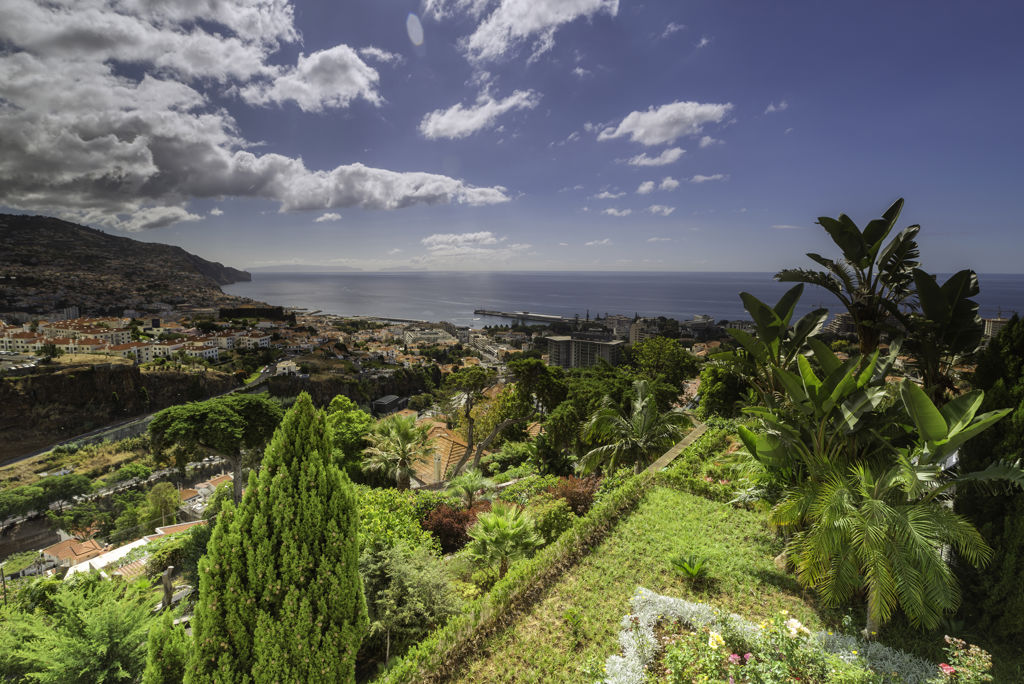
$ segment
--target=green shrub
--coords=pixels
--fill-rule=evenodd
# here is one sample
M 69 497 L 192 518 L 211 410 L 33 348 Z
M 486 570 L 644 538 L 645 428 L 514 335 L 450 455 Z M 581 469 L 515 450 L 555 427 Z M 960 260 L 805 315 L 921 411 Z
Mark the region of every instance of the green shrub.
M 533 497 L 557 484 L 560 479 L 555 475 L 531 475 L 501 490 L 498 495 L 501 500 L 523 506 L 527 505 Z
M 545 544 L 549 544 L 554 541 L 567 529 L 572 525 L 576 518 L 567 501 L 561 498 L 557 498 L 549 493 L 543 493 L 534 497 L 527 508 L 527 512 L 533 517 L 536 531 L 543 539 Z
M 534 475 L 539 473 L 535 464 L 528 462 L 510 468 L 503 472 L 499 472 L 491 478 L 495 484 L 501 484 L 509 481 Z
M 140 463 L 131 463 L 123 466 L 116 471 L 107 478 L 107 483 L 117 483 L 135 478 L 142 479 L 148 478 L 152 472 L 150 468 Z
M 430 533 L 421 527 L 416 505 L 417 493 L 410 490 L 402 490 L 386 488 L 374 488 L 358 485 L 356 487 L 359 503 L 360 522 L 359 526 L 360 548 L 366 548 L 371 545 L 385 547 L 392 547 L 403 541 L 413 547 L 427 545 L 439 550 L 438 543 Z

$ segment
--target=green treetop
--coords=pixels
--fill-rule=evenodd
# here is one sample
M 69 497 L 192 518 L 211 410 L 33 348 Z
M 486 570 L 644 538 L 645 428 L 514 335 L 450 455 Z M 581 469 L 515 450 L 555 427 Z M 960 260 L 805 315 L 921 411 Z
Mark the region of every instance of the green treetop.
M 355 657 L 368 626 L 367 611 L 358 569 L 358 513 L 355 489 L 334 461 L 323 411 L 316 410 L 305 392 L 288 412 L 267 448 L 259 475 L 251 474 L 247 491 L 237 510 L 228 503 L 221 514 L 200 569 L 200 598 L 193 622 L 195 646 L 186 682 L 353 682 Z

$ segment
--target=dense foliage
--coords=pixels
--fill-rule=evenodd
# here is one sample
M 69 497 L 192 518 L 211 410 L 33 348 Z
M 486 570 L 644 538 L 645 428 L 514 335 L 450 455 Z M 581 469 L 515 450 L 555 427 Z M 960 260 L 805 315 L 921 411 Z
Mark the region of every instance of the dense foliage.
M 972 623 L 1006 637 L 1017 639 L 1024 637 L 1024 584 L 1020 581 L 1024 572 L 1024 494 L 1018 490 L 1000 489 L 985 497 L 969 496 L 957 498 L 956 510 L 969 517 L 976 525 L 993 550 L 992 563 L 978 572 L 963 567 L 965 593 L 964 612 Z M 1010 321 L 979 355 L 973 385 L 986 392 L 982 409 L 991 410 L 1000 407 L 1013 407 L 1012 413 L 989 430 L 965 445 L 961 453 L 963 467 L 972 470 L 983 469 L 999 461 L 1024 456 L 1024 320 L 1014 316 Z
M 146 637 L 152 618 L 151 609 L 155 602 L 145 584 L 135 585 L 105 581 L 95 574 L 64 583 L 45 579 L 34 580 L 32 590 L 21 593 L 19 605 L 12 605 L 0 611 L 0 678 L 12 682 L 34 681 L 55 684 L 105 682 L 134 682 L 142 675 L 146 657 Z
M 353 680 L 356 654 L 368 627 L 366 604 L 358 571 L 358 500 L 352 485 L 335 463 L 323 414 L 304 393 L 288 412 L 267 449 L 260 472 L 251 476 L 246 494 L 237 510 L 229 505 L 221 512 L 204 560 L 200 563 L 200 599 L 193 622 L 195 649 L 188 668 L 190 681 L 222 681 L 252 677 L 257 681 L 348 681 Z

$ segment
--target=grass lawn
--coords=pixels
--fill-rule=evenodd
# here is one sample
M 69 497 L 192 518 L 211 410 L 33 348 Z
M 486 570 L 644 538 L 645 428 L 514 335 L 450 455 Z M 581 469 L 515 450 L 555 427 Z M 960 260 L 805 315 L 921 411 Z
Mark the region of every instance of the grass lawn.
M 772 560 L 781 550 L 761 515 L 666 488 L 653 488 L 633 513 L 619 523 L 609 536 L 577 565 L 566 573 L 528 613 L 481 645 L 478 657 L 468 662 L 455 682 L 590 682 L 599 677 L 605 659 L 619 650 L 617 638 L 620 618 L 629 611 L 629 599 L 640 585 L 659 593 L 707 602 L 755 621 L 785 608 L 811 628 L 820 628 L 821 620 L 794 580 L 776 569 Z M 710 582 L 704 589 L 696 589 L 668 567 L 667 559 L 678 553 L 696 553 L 709 559 Z

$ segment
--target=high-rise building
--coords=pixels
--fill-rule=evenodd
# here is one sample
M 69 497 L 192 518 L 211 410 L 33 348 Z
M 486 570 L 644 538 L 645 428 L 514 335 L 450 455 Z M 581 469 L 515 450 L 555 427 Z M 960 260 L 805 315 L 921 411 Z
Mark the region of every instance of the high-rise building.
M 548 364 L 565 368 L 584 368 L 596 365 L 602 360 L 614 366 L 621 362 L 621 350 L 625 343 L 621 340 L 603 341 L 581 339 L 570 336 L 554 336 L 547 338 L 548 344 Z

